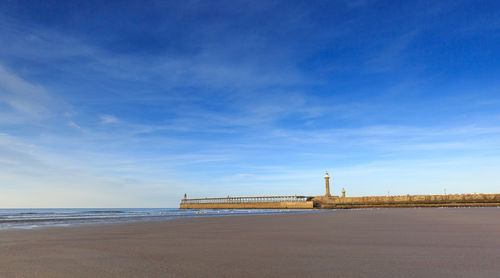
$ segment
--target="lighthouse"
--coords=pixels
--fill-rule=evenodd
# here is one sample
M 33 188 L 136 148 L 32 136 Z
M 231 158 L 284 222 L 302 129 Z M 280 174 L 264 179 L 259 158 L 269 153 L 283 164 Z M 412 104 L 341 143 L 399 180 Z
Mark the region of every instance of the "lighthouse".
M 325 196 L 328 197 L 330 197 L 331 196 L 330 191 L 329 181 L 330 177 L 329 178 L 328 172 L 326 172 L 324 177 L 325 179 L 326 188 L 326 192 Z

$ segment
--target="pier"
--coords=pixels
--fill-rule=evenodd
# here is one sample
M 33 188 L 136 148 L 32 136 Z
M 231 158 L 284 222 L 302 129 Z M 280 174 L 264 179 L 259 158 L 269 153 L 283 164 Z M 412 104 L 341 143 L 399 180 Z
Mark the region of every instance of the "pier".
M 205 198 L 190 199 L 186 198 L 181 200 L 180 208 L 183 209 L 260 209 L 313 209 L 313 197 L 309 196 L 239 196 L 241 197 Z
M 340 196 L 331 195 L 330 190 L 330 177 L 327 172 L 324 177 L 325 181 L 325 195 L 319 196 L 253 196 L 208 198 L 188 199 L 186 195 L 181 201 L 180 208 L 183 209 L 311 209 L 315 208 L 320 209 L 340 209 L 363 208 L 413 207 L 500 207 L 500 194 L 455 194 L 433 195 L 415 195 L 381 196 L 346 197 L 346 192 L 343 188 Z

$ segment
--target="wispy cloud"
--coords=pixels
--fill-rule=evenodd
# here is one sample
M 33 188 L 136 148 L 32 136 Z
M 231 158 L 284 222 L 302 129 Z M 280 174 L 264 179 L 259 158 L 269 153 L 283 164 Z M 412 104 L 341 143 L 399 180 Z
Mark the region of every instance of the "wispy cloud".
M 387 42 L 382 43 L 382 46 L 375 46 L 373 56 L 365 62 L 365 70 L 371 73 L 381 73 L 396 70 L 404 65 L 406 70 L 410 68 L 407 62 L 405 53 L 409 46 L 413 43 L 420 32 L 419 30 L 414 30 L 398 36 L 398 37 L 387 40 Z
M 68 122 L 68 126 L 69 126 L 73 128 L 81 131 L 83 130 L 82 127 L 79 126 L 79 125 L 72 121 L 70 121 Z
M 102 124 L 114 124 L 119 123 L 119 119 L 112 115 L 101 115 L 100 118 Z
M 50 97 L 42 86 L 32 84 L 13 74 L 8 71 L 4 67 L 0 65 L 0 101 L 6 104 L 19 113 L 34 118 L 42 118 L 50 116 L 50 107 L 47 107 L 51 101 Z

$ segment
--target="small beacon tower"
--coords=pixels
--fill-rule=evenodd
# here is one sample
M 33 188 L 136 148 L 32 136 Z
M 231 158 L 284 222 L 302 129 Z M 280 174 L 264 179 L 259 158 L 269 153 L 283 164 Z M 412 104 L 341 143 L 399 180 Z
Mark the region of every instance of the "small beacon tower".
M 331 197 L 330 190 L 329 182 L 330 176 L 329 178 L 328 172 L 326 172 L 324 178 L 325 178 L 326 188 L 326 192 L 325 196 L 327 197 Z

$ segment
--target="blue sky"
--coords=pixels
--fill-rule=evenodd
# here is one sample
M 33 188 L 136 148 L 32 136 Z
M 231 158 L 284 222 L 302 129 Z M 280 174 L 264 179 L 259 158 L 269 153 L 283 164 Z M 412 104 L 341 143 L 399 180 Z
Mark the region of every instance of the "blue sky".
M 323 171 L 330 170 L 335 195 L 344 187 L 348 196 L 400 194 L 441 194 L 446 187 L 447 193 L 500 192 L 500 3 L 494 1 L 231 1 L 16 1 L 4 1 L 0 6 L 0 207 L 175 207 L 185 192 L 190 197 L 253 195 L 324 195 Z

